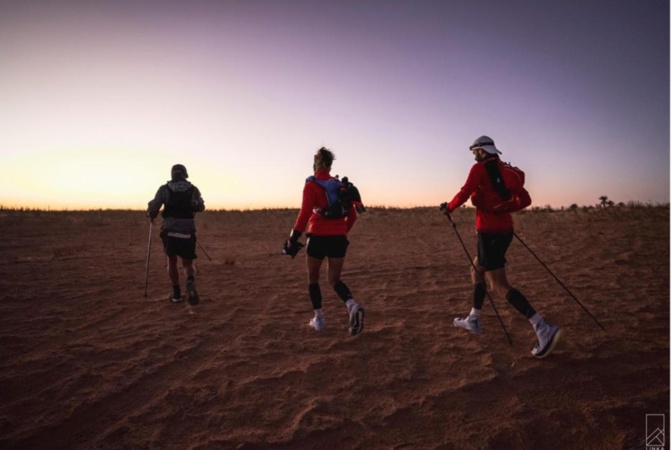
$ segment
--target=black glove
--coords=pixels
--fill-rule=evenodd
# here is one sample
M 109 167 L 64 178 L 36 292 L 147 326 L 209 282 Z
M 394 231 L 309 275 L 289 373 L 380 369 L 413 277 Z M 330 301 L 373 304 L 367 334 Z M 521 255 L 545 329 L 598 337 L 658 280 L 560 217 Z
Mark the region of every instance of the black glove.
M 440 211 L 443 211 L 447 210 L 448 203 L 446 202 L 444 202 L 440 204 Z
M 300 250 L 304 246 L 305 245 L 297 241 L 303 233 L 292 229 L 290 235 L 289 240 L 285 241 L 282 252 L 284 255 L 288 255 L 292 257 L 293 260 Z

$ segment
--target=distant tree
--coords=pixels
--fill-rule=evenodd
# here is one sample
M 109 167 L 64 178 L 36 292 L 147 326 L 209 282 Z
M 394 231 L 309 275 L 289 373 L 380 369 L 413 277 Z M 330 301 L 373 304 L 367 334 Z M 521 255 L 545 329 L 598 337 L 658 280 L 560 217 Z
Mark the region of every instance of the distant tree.
M 604 195 L 603 195 L 599 197 L 600 202 L 600 206 L 603 208 L 605 208 L 607 206 L 608 202 L 608 197 Z
M 571 204 L 570 207 L 571 210 L 576 210 L 578 209 L 578 205 L 574 203 L 575 204 Z
M 613 207 L 614 205 L 614 201 L 610 200 L 607 201 L 607 206 L 609 207 Z

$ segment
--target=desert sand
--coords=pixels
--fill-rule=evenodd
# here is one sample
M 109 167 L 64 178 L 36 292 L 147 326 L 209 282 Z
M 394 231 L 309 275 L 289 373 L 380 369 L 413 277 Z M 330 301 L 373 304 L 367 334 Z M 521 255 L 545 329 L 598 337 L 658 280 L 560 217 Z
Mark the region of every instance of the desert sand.
M 311 314 L 303 250 L 294 260 L 279 253 L 296 216 L 297 210 L 211 211 L 199 215 L 198 282 L 201 304 L 170 304 L 165 259 L 158 236 L 160 220 L 153 227 L 147 293 L 144 297 L 149 224 L 142 211 L 96 211 L 82 212 L 0 211 L 3 248 L 0 258 L 0 448 L 7 449 L 559 449 L 646 448 L 646 414 L 665 414 L 667 449 L 669 431 L 669 206 L 645 206 L 567 211 L 528 211 L 515 215 L 517 233 L 607 330 L 603 331 L 516 239 L 508 252 L 508 278 L 548 320 L 565 328 L 565 339 L 549 357 L 540 361 L 529 354 L 535 338 L 530 324 L 502 298 L 492 297 L 512 340 L 510 345 L 488 299 L 483 310 L 483 335 L 472 335 L 453 326 L 453 318 L 469 313 L 472 295 L 465 253 L 447 219 L 434 208 L 399 209 L 369 208 L 354 227 L 343 279 L 366 310 L 365 330 L 355 338 L 348 335 L 346 308 L 322 279 L 327 330 L 319 334 L 307 326 Z M 474 209 L 464 208 L 455 213 L 457 228 L 471 254 L 475 255 Z

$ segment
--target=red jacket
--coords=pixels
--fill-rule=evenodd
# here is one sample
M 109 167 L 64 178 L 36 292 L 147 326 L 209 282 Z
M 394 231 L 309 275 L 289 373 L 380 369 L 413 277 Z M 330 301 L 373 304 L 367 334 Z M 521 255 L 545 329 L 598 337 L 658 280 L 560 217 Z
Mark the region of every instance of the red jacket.
M 326 190 L 315 181 L 310 181 L 305 183 L 302 200 L 301 208 L 293 228 L 295 231 L 305 232 L 307 227 L 307 233 L 314 235 L 325 236 L 332 236 L 345 235 L 350 231 L 356 220 L 356 212 L 355 208 L 351 208 L 347 217 L 338 219 L 325 218 L 315 213 L 314 209 L 328 206 L 328 202 Z M 332 178 L 327 170 L 314 173 L 314 177 L 321 180 L 328 180 Z
M 513 221 L 510 212 L 494 212 L 488 209 L 482 199 L 491 198 L 498 195 L 492 185 L 485 167 L 485 161 L 480 161 L 472 166 L 465 184 L 448 205 L 449 212 L 452 212 L 471 198 L 473 203 L 476 208 L 476 230 L 479 232 L 509 232 L 513 231 Z M 516 203 L 518 207 L 517 210 L 528 206 L 531 202 L 528 192 L 522 188 L 520 193 L 514 198 L 512 203 Z M 515 207 L 511 207 L 511 212 L 515 210 Z

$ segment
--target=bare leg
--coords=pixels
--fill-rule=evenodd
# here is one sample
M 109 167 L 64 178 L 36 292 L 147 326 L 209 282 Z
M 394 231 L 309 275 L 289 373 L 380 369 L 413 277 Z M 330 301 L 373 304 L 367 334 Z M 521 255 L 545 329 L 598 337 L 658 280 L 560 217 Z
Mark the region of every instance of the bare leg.
M 473 261 L 473 265 L 470 268 L 470 272 L 472 280 L 473 286 L 481 282 L 485 282 L 485 267 L 479 265 L 477 256 Z M 477 267 L 477 273 L 476 271 L 473 266 Z
M 172 287 L 172 292 L 170 298 L 173 303 L 177 303 L 181 301 L 181 297 L 180 280 L 179 273 L 177 265 L 177 256 L 168 256 L 168 265 L 167 269 L 169 277 Z
M 470 313 L 473 315 L 478 316 L 483 306 L 484 300 L 487 294 L 486 276 L 485 275 L 486 271 L 485 267 L 479 265 L 477 257 L 473 260 L 473 264 L 470 269 L 471 277 L 473 285 L 473 308 Z
M 187 277 L 195 277 L 196 271 L 195 265 L 193 260 L 186 259 L 182 259 L 182 263 L 184 270 L 185 273 Z
M 177 256 L 168 256 L 168 268 L 167 268 L 170 281 L 173 286 L 178 286 L 180 281 L 179 278 L 179 272 L 177 266 Z
M 486 278 L 489 283 L 496 294 L 500 296 L 505 298 L 508 293 L 512 288 L 509 284 L 506 275 L 505 268 L 500 268 L 502 269 L 498 269 L 486 272 Z
M 346 284 L 341 279 L 341 273 L 344 265 L 345 257 L 341 258 L 328 258 L 328 277 L 329 283 L 339 296 L 346 304 L 349 309 L 355 305 L 352 294 Z
M 308 281 L 310 284 L 314 283 L 318 283 L 320 278 L 320 271 L 323 260 L 309 256 L 308 255 L 306 265 L 307 263 Z
M 340 280 L 341 273 L 344 265 L 345 258 L 328 258 L 328 280 L 330 285 L 333 286 Z
M 317 331 L 321 331 L 325 325 L 322 309 L 322 296 L 319 284 L 320 271 L 323 260 L 312 257 L 308 255 L 306 261 L 307 273 L 308 271 L 309 293 L 310 299 L 315 315 L 315 317 L 308 323 Z
M 186 259 L 182 258 L 182 263 L 185 273 L 187 277 L 186 287 L 188 298 L 189 304 L 194 305 L 199 304 L 199 297 L 198 293 L 196 289 L 195 276 L 196 271 L 194 262 L 190 259 Z

